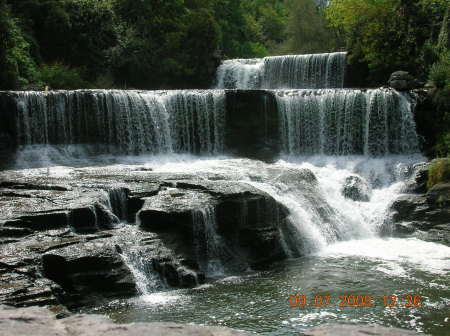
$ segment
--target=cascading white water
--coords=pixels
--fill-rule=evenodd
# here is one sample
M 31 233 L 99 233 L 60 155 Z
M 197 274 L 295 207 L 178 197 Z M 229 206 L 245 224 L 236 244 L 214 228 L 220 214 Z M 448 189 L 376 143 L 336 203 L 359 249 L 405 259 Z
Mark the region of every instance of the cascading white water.
M 253 89 L 260 88 L 262 79 L 264 64 L 264 59 L 234 59 L 225 61 L 218 67 L 216 82 L 217 88 L 226 89 Z
M 296 162 L 290 162 L 280 161 L 277 165 L 286 169 L 293 169 L 299 172 L 305 169 L 313 173 L 317 179 L 317 183 L 299 183 L 299 179 L 293 179 L 288 181 L 272 180 L 269 175 L 266 182 L 247 182 L 259 189 L 265 191 L 280 203 L 287 207 L 289 211 L 289 224 L 285 229 L 283 236 L 292 252 L 291 255 L 296 256 L 312 253 L 321 250 L 330 245 L 340 241 L 377 237 L 389 218 L 388 209 L 390 204 L 401 194 L 405 179 L 408 175 L 408 168 L 417 161 L 422 159 L 419 154 L 415 156 L 393 156 L 378 159 L 360 156 L 346 157 L 317 156 L 313 157 L 298 157 Z M 357 176 L 373 188 L 369 201 L 355 201 L 344 196 L 342 189 L 348 176 Z
M 388 89 L 358 90 L 342 89 L 345 71 L 346 53 L 276 56 L 261 59 L 225 61 L 217 71 L 218 88 L 270 89 L 276 100 L 281 145 L 290 162 L 281 164 L 293 169 L 307 168 L 317 177 L 319 182 L 296 186 L 296 181 L 285 181 L 274 179 L 269 172 L 252 171 L 253 175 L 261 174 L 264 182 L 238 178 L 266 192 L 289 209 L 291 225 L 280 229 L 288 255 L 299 255 L 317 250 L 337 241 L 374 236 L 386 217 L 384 212 L 399 191 L 397 174 L 410 162 L 404 157 L 393 157 L 392 155 L 418 153 L 418 141 L 410 101 L 407 95 Z M 20 145 L 47 144 L 91 144 L 105 146 L 110 153 L 137 154 L 146 153 L 166 155 L 171 153 L 222 154 L 224 149 L 226 111 L 224 90 L 126 91 L 97 91 L 28 92 L 17 93 L 17 140 Z M 214 209 L 209 207 L 193 213 L 198 260 L 204 260 L 202 267 L 209 276 L 224 274 L 224 260 L 233 257 L 218 233 Z M 340 191 L 347 177 L 355 175 L 365 180 L 374 189 L 370 202 L 360 202 L 345 198 Z M 127 210 L 123 207 L 122 194 L 111 193 L 109 207 L 124 220 Z M 378 165 L 390 168 L 377 172 L 369 165 Z M 334 155 L 333 162 L 316 162 Z M 289 166 L 296 159 L 298 164 Z
M 159 275 L 153 268 L 150 258 L 139 250 L 132 246 L 127 246 L 121 254 L 122 258 L 133 275 L 136 281 L 136 285 L 138 290 L 141 295 L 149 295 L 155 291 L 160 290 L 164 287 Z
M 224 147 L 225 115 L 225 96 L 223 91 L 219 90 L 210 90 L 208 91 L 173 91 L 164 98 L 164 103 L 169 113 L 171 122 L 171 130 L 174 135 L 173 140 L 173 150 L 176 152 L 199 153 L 218 154 L 222 152 Z
M 213 277 L 223 275 L 225 271 L 224 260 L 230 253 L 223 239 L 217 232 L 217 222 L 215 210 L 213 206 L 208 206 L 203 209 L 194 210 L 192 214 L 193 220 L 194 245 L 196 250 L 197 258 L 201 263 L 201 267 L 206 274 Z
M 346 65 L 346 52 L 339 52 L 337 53 L 312 54 L 308 55 L 290 55 L 266 57 L 262 59 L 237 59 L 224 61 L 218 69 L 216 83 L 217 88 L 226 89 L 286 89 L 293 88 L 297 89 L 306 88 L 312 89 L 317 88 L 343 88 Z
M 280 123 L 280 137 L 285 154 L 294 155 L 315 154 L 338 155 L 360 154 L 373 156 L 414 153 L 418 152 L 418 140 L 411 108 L 411 104 L 407 97 L 395 91 L 387 89 L 361 90 L 335 90 L 326 89 L 316 90 L 275 91 Z
M 22 146 L 40 144 L 62 145 L 77 144 L 95 144 L 102 147 L 101 152 L 129 154 L 140 154 L 144 153 L 165 154 L 174 152 L 189 153 L 212 154 L 222 151 L 225 114 L 225 94 L 223 90 L 205 91 L 142 91 L 97 90 L 93 91 L 58 91 L 46 93 L 38 92 L 20 92 L 16 94 L 17 108 L 16 122 L 17 126 L 17 143 Z
M 390 204 L 401 194 L 405 180 L 412 174 L 411 165 L 424 159 L 419 154 L 391 156 L 375 158 L 360 155 L 356 156 L 330 156 L 320 155 L 292 158 L 288 161 L 281 160 L 275 164 L 264 164 L 260 162 L 248 160 L 201 160 L 185 163 L 177 163 L 154 166 L 157 172 L 174 172 L 194 173 L 200 176 L 207 176 L 211 173 L 220 174 L 226 179 L 249 184 L 267 193 L 290 211 L 287 223 L 280 223 L 281 234 L 287 254 L 293 257 L 316 252 L 336 242 L 377 237 L 389 218 L 388 210 Z M 372 188 L 368 201 L 359 201 L 345 197 L 342 190 L 348 176 L 357 176 Z M 198 211 L 196 220 L 198 232 L 203 232 L 206 218 L 210 218 L 207 214 Z M 212 234 L 208 241 L 213 246 L 217 246 L 217 234 Z M 242 222 L 246 222 L 245 202 L 241 211 Z

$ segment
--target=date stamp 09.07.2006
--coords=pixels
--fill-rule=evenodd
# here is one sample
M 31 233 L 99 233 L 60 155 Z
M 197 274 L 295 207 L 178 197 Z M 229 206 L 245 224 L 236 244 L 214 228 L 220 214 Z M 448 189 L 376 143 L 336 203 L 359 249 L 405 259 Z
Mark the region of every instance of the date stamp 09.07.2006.
M 403 307 L 407 308 L 420 307 L 422 304 L 422 299 L 420 295 L 403 295 L 399 296 L 395 295 L 375 296 L 365 295 L 341 295 L 337 297 L 333 297 L 330 295 L 318 295 L 308 298 L 304 295 L 291 295 L 289 298 L 289 305 L 294 308 L 298 307 L 301 308 L 307 306 L 324 307 L 334 305 L 341 307 L 373 307 L 377 305 L 381 305 L 385 307 Z

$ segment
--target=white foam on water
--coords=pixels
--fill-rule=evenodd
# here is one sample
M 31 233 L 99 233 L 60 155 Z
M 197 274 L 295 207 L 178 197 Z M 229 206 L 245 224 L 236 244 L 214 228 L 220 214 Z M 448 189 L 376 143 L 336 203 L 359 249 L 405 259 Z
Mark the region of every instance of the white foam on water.
M 184 303 L 189 300 L 189 296 L 178 294 L 177 291 L 171 291 L 169 292 L 157 292 L 141 296 L 140 299 L 141 300 L 147 304 L 158 305 L 163 305 L 172 304 L 177 302 L 181 300 L 183 300 Z
M 321 257 L 334 258 L 361 257 L 381 262 L 377 269 L 389 275 L 397 276 L 407 274 L 410 269 L 418 269 L 430 273 L 440 275 L 450 275 L 450 247 L 440 244 L 424 241 L 414 238 L 373 238 L 369 239 L 354 240 L 341 242 L 328 246 L 316 254 Z
M 314 321 L 314 320 L 327 318 L 328 319 L 332 318 L 336 318 L 339 316 L 335 313 L 325 311 L 321 311 L 316 313 L 311 313 L 305 314 L 299 317 L 291 318 L 289 320 L 290 322 L 294 322 L 296 323 L 301 322 L 305 323 L 306 322 Z M 341 319 L 342 317 L 343 316 L 339 315 Z

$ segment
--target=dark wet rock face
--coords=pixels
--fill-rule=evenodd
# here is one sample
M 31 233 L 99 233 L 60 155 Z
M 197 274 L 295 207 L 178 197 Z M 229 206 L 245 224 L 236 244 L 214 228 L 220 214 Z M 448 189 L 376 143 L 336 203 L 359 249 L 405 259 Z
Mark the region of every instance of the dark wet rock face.
M 228 90 L 226 93 L 226 107 L 227 105 L 225 143 L 228 151 L 238 156 L 261 160 L 267 162 L 274 162 L 278 156 L 280 151 L 277 105 L 274 95 L 270 91 L 258 90 Z
M 67 294 L 66 300 L 70 299 L 74 301 L 81 300 L 92 300 L 92 296 L 104 296 L 108 297 L 121 296 L 131 296 L 137 294 L 136 284 L 132 274 L 117 251 L 112 248 L 104 238 L 102 242 L 96 241 L 92 241 L 71 246 L 59 249 L 46 253 L 42 257 L 42 265 L 43 275 L 49 279 L 53 280 L 65 290 Z
M 407 72 L 405 71 L 395 71 L 397 72 L 392 73 L 390 77 L 388 82 L 389 86 L 399 91 L 405 91 L 412 90 L 418 88 L 422 86 L 414 77 Z
M 142 209 L 137 214 L 141 228 L 150 231 L 159 233 L 163 241 L 175 251 L 184 255 L 190 260 L 196 260 L 200 264 L 210 257 L 204 253 L 208 248 L 207 244 L 208 234 L 216 234 L 220 236 L 222 246 L 217 247 L 224 262 L 229 267 L 245 268 L 285 258 L 278 226 L 281 220 L 287 216 L 287 211 L 278 204 L 268 195 L 250 186 L 239 183 L 217 181 L 213 183 L 201 181 L 191 183 L 181 182 L 173 182 L 172 186 L 162 191 L 157 195 L 145 199 Z M 214 225 L 216 232 L 206 232 L 207 225 Z M 204 221 L 212 221 L 215 223 L 204 223 Z M 209 209 L 209 213 L 205 213 L 205 209 Z
M 450 183 L 441 183 L 434 186 L 427 192 L 422 192 L 426 188 L 424 180 L 428 174 L 427 167 L 419 167 L 413 180 L 409 183 L 406 191 L 411 192 L 402 196 L 395 201 L 391 208 L 393 216 L 393 227 L 394 233 L 401 235 L 408 234 L 414 234 L 422 239 L 446 244 L 450 245 Z
M 43 173 L 25 174 L 20 171 L 6 171 L 1 173 L 0 192 L 0 251 L 1 255 L 0 274 L 3 285 L 0 289 L 0 302 L 17 306 L 50 305 L 55 306 L 62 304 L 70 308 L 88 305 L 117 297 L 128 297 L 147 290 L 149 285 L 139 280 L 139 276 L 157 278 L 160 287 L 191 288 L 206 281 L 210 277 L 260 266 L 286 257 L 280 232 L 289 212 L 267 194 L 249 184 L 231 181 L 232 176 L 170 173 L 159 173 L 135 168 L 98 168 L 68 169 L 55 175 Z M 295 177 L 304 186 L 314 182 L 315 176 L 306 172 Z
M 427 185 L 429 174 L 430 163 L 420 163 L 413 166 L 414 171 L 413 176 L 410 180 L 406 182 L 406 192 L 410 193 L 421 194 L 426 193 L 428 189 Z
M 366 181 L 361 178 L 357 176 L 348 176 L 345 180 L 343 187 L 341 191 L 344 197 L 351 199 L 355 201 L 368 202 L 370 201 L 371 193 L 372 193 L 371 188 Z

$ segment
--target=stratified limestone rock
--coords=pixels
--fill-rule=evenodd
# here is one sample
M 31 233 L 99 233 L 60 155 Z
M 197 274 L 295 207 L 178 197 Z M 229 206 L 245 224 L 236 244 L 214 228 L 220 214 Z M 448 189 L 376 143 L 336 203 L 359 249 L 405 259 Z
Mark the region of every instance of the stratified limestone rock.
M 199 263 L 198 251 L 204 248 L 197 246 L 196 235 L 203 233 L 196 232 L 195 214 L 210 206 L 214 214 L 217 226 L 217 233 L 226 245 L 240 261 L 242 267 L 253 266 L 284 258 L 285 256 L 279 231 L 279 224 L 287 215 L 287 211 L 267 194 L 251 186 L 242 183 L 217 181 L 213 182 L 200 181 L 184 182 L 177 182 L 173 181 L 170 187 L 156 195 L 145 199 L 145 203 L 137 215 L 140 224 L 143 229 L 162 234 L 163 240 L 176 251 Z M 180 248 L 180 241 L 184 242 Z M 232 256 L 227 256 L 232 260 Z
M 2 205 L 0 221 L 4 229 L 13 228 L 27 229 L 33 231 L 42 231 L 72 227 L 75 232 L 82 233 L 88 233 L 95 232 L 102 228 L 108 227 L 112 227 L 119 222 L 118 218 L 112 213 L 112 209 L 107 209 L 103 203 L 107 200 L 106 190 L 85 190 L 81 189 L 69 190 L 37 190 L 34 185 L 19 185 L 17 190 L 15 185 L 11 185 L 6 188 L 0 188 L 0 200 L 3 204 Z M 31 189 L 25 189 L 26 186 Z
M 95 241 L 78 244 L 49 252 L 42 256 L 42 261 L 43 275 L 52 280 L 62 287 L 65 291 L 67 295 L 64 299 L 85 300 L 90 300 L 91 296 L 112 297 L 131 296 L 137 294 L 135 280 L 131 272 L 124 262 L 120 255 L 107 241 L 103 240 L 103 242 Z
M 36 336 L 139 336 L 143 335 L 154 336 L 249 336 L 253 334 L 220 327 L 208 327 L 170 323 L 139 323 L 123 325 L 115 324 L 106 317 L 98 315 L 76 315 L 66 318 L 57 320 L 51 312 L 43 308 L 32 308 L 12 309 L 5 306 L 0 306 L 0 334 L 5 335 L 28 336 L 30 333 Z
M 31 174 L 20 171 L 0 172 L 0 250 L 5 266 L 0 274 L 11 286 L 0 291 L 0 302 L 20 306 L 63 303 L 70 307 L 89 304 L 89 300 L 102 300 L 106 298 L 136 295 L 136 280 L 123 262 L 128 258 L 145 272 L 158 274 L 162 284 L 172 287 L 190 288 L 204 282 L 210 256 L 207 252 L 212 233 L 210 225 L 214 225 L 214 234 L 220 242 L 221 256 L 226 271 L 237 271 L 282 259 L 286 257 L 280 230 L 289 212 L 267 194 L 246 183 L 234 182 L 238 177 L 209 173 L 200 174 L 178 173 L 156 173 L 151 170 L 135 167 L 65 169 L 53 175 L 43 170 Z M 214 214 L 214 224 L 206 223 L 206 210 Z M 302 188 L 307 186 L 308 174 L 302 177 Z M 253 165 L 264 167 L 262 162 L 249 162 Z M 26 272 L 17 269 L 26 266 Z M 134 226 L 135 218 L 140 225 Z
M 101 262 L 101 254 L 105 252 L 105 246 L 111 238 L 112 234 L 75 235 L 69 230 L 50 230 L 50 231 L 31 234 L 13 243 L 0 244 L 0 252 L 2 256 L 0 264 L 0 303 L 16 306 L 55 305 L 77 299 L 79 295 L 95 294 L 95 286 L 99 286 L 99 282 L 109 281 L 102 285 L 103 294 L 110 296 L 122 296 L 126 294 L 131 295 L 126 286 L 117 289 L 120 277 L 114 275 L 119 268 L 112 263 L 108 265 L 108 269 L 99 269 L 98 272 L 90 273 L 89 266 L 80 262 L 81 266 L 77 274 L 78 278 L 72 273 L 75 271 L 73 265 L 66 262 L 66 255 L 70 254 L 73 258 L 83 259 L 83 255 L 90 254 L 92 258 Z M 45 268 L 43 268 L 42 255 L 58 258 L 59 264 L 45 262 Z M 86 288 L 83 288 L 84 275 L 91 277 L 92 282 L 88 282 Z M 72 277 L 73 283 L 58 280 Z M 102 271 L 106 273 L 113 272 L 102 277 Z M 67 271 L 67 265 L 72 268 Z M 132 286 L 135 281 L 131 278 Z M 128 269 L 123 269 L 124 273 Z M 48 270 L 49 274 L 44 273 Z M 93 248 L 97 249 L 96 253 Z
M 356 325 L 334 324 L 326 324 L 309 329 L 304 334 L 304 336 L 365 336 L 369 335 L 374 336 L 407 336 L 420 335 L 413 331 L 395 328 L 391 328 L 385 327 L 378 325 Z

